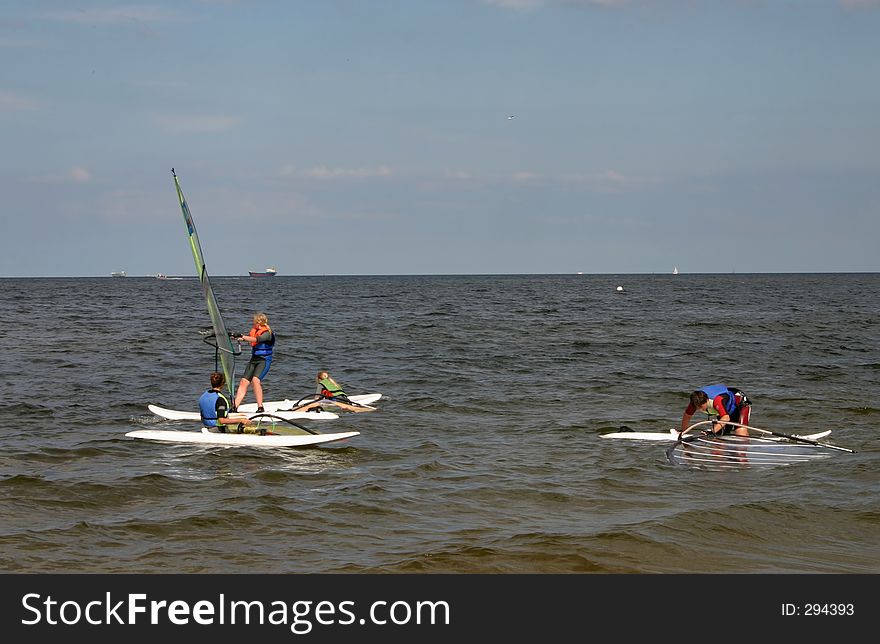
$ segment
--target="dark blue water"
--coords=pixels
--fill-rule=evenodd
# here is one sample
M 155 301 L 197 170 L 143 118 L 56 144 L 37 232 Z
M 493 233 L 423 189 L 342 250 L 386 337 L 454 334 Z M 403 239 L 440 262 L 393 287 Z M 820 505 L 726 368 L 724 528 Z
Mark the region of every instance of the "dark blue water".
M 4 339 L 0 417 L 0 571 L 16 572 L 880 572 L 880 451 L 878 445 L 880 374 L 880 274 L 682 275 L 455 276 L 212 278 L 229 330 L 245 331 L 255 310 L 265 310 L 279 338 L 276 360 L 264 384 L 267 399 L 297 398 L 313 390 L 314 373 L 326 368 L 352 393 L 382 392 L 379 411 L 309 425 L 323 431 L 356 429 L 362 434 L 346 442 L 318 448 L 278 450 L 164 444 L 125 438 L 135 428 L 190 428 L 151 416 L 147 403 L 194 410 L 215 359 L 197 332 L 210 324 L 196 279 L 0 279 L 0 321 Z M 831 441 L 858 451 L 812 463 L 760 470 L 709 472 L 673 466 L 665 458 L 665 444 L 601 439 L 600 434 L 622 426 L 660 432 L 677 425 L 691 389 L 719 380 L 744 389 L 754 402 L 751 424 L 786 433 L 832 429 Z

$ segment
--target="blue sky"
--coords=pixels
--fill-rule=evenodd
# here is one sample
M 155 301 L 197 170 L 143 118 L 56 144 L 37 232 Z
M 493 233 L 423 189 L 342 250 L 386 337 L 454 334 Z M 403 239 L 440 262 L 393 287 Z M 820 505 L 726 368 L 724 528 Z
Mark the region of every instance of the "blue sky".
M 880 0 L 408 0 L 68 2 L 5 0 L 0 18 L 0 213 L 0 276 L 105 276 L 120 268 L 130 275 L 195 274 L 169 169 L 176 168 L 198 227 L 209 271 L 212 275 L 241 275 L 273 264 L 281 275 L 352 274 L 575 273 L 731 272 L 877 271 L 880 265 Z

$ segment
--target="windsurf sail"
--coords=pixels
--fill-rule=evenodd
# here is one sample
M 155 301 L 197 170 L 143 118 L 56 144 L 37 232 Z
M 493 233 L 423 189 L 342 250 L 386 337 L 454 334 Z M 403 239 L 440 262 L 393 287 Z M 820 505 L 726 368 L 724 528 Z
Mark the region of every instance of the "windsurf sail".
M 815 440 L 807 436 L 784 434 L 737 423 L 727 423 L 748 430 L 748 436 L 732 435 L 719 436 L 705 433 L 688 433 L 700 425 L 713 424 L 711 420 L 697 423 L 686 429 L 675 443 L 667 449 L 666 456 L 671 464 L 703 469 L 722 470 L 787 465 L 829 458 L 835 451 L 853 453 L 850 449 Z M 824 432 L 813 436 L 824 436 Z
M 225 326 L 210 282 L 198 236 L 189 208 L 181 188 L 179 180 L 173 168 L 172 172 L 180 205 L 186 225 L 191 249 L 195 263 L 197 272 L 206 300 L 208 312 L 212 322 L 216 351 L 226 380 L 226 387 L 231 400 L 234 396 L 235 355 L 240 354 L 240 348 L 236 348 Z
M 694 435 L 676 443 L 667 450 L 667 458 L 671 464 L 711 470 L 742 469 L 786 465 L 830 458 L 832 452 L 820 446 L 800 443 L 786 442 L 759 437 L 725 436 L 721 437 Z

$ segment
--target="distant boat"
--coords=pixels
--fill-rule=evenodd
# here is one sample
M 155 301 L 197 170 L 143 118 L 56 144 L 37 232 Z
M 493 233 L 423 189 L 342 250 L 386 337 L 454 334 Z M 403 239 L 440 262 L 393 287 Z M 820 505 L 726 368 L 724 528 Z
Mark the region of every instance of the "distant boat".
M 127 276 L 126 272 L 124 270 L 120 271 L 117 271 L 111 272 L 111 277 L 123 277 L 123 278 Z
M 163 280 L 168 279 L 166 275 L 161 273 L 159 273 L 155 275 L 155 278 L 158 279 Z
M 250 277 L 272 277 L 276 275 L 277 269 L 273 267 L 270 267 L 265 269 L 265 270 L 261 272 L 255 271 L 249 271 Z
M 679 271 L 676 265 L 675 267 L 674 265 L 673 270 L 673 275 L 678 275 L 679 273 Z

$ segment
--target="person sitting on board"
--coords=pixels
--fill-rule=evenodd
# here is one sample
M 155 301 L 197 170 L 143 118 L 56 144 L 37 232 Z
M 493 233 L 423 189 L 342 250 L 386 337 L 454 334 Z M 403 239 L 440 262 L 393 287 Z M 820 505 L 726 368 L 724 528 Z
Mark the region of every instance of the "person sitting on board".
M 237 425 L 240 434 L 244 426 L 254 424 L 247 417 L 241 414 L 230 416 L 229 401 L 222 392 L 222 388 L 226 383 L 224 374 L 214 371 L 210 376 L 211 388 L 204 392 L 199 399 L 199 407 L 203 426 L 223 433 L 227 431 L 224 425 Z
M 316 380 L 318 384 L 317 392 L 323 399 L 333 403 L 343 409 L 354 412 L 362 412 L 375 410 L 375 408 L 369 406 L 356 404 L 351 401 L 341 387 L 330 375 L 328 371 L 320 371 L 317 375 Z
M 263 398 L 262 381 L 270 369 L 275 341 L 275 335 L 268 324 L 268 319 L 265 313 L 259 312 L 253 316 L 253 326 L 247 335 L 238 334 L 232 335 L 236 339 L 243 340 L 251 343 L 252 349 L 252 355 L 238 386 L 232 411 L 236 411 L 246 395 L 248 386 L 252 381 L 258 412 L 263 412 Z
M 750 416 L 751 402 L 741 390 L 721 384 L 713 384 L 696 390 L 691 393 L 688 405 L 682 416 L 680 431 L 683 432 L 688 428 L 691 418 L 696 411 L 706 412 L 713 421 L 711 428 L 712 434 L 728 434 L 732 432 L 742 436 L 748 436 L 748 429 L 736 425 L 724 424 L 730 422 L 748 426 Z

